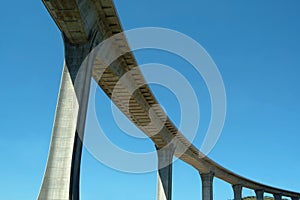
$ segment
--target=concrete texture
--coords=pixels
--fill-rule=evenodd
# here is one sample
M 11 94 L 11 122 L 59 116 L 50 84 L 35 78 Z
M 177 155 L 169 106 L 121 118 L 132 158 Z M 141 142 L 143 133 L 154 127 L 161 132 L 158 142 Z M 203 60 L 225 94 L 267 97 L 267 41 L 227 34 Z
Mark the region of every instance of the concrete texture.
M 74 143 L 76 132 L 77 113 L 79 108 L 78 103 L 73 86 L 70 74 L 68 69 L 65 64 L 63 71 L 58 102 L 57 105 L 56 115 L 53 129 L 49 155 L 46 169 L 41 189 L 39 195 L 38 200 L 54 199 L 69 199 L 70 179 Z
M 233 190 L 234 194 L 234 200 L 242 200 L 242 187 L 243 189 L 242 185 L 238 184 L 236 185 L 232 185 Z
M 80 165 L 82 146 L 81 138 L 83 138 L 86 112 L 90 86 L 91 74 L 91 67 L 80 67 L 83 60 L 89 51 L 90 43 L 75 46 L 69 43 L 65 37 L 65 63 L 62 75 L 61 83 L 54 124 L 48 160 L 41 189 L 39 194 L 38 199 L 42 200 L 55 199 L 79 199 L 79 187 Z
M 258 190 L 255 190 L 256 195 L 256 199 L 259 200 L 264 200 L 264 190 L 260 190 L 262 189 Z
M 200 173 L 202 184 L 202 200 L 213 200 L 213 183 L 214 173 L 212 172 L 208 173 Z
M 98 17 L 92 2 L 83 0 L 78 3 L 74 0 L 60 1 L 56 0 L 52 1 L 43 1 L 62 33 L 64 41 L 65 53 L 65 63 L 62 76 L 56 112 L 47 164 L 42 184 L 38 198 L 40 200 L 50 200 L 54 199 L 61 200 L 79 200 L 79 188 L 80 166 L 82 147 L 82 141 L 84 134 L 84 130 L 88 99 L 92 74 L 92 66 L 81 67 L 82 63 L 88 54 L 104 37 L 100 29 L 96 24 Z
M 158 163 L 158 172 L 157 191 L 157 200 L 171 200 L 172 194 L 172 162 L 175 149 L 173 145 L 168 145 L 168 146 L 161 149 L 157 149 Z
M 273 194 L 274 198 L 274 200 L 282 200 L 282 195 L 280 194 Z

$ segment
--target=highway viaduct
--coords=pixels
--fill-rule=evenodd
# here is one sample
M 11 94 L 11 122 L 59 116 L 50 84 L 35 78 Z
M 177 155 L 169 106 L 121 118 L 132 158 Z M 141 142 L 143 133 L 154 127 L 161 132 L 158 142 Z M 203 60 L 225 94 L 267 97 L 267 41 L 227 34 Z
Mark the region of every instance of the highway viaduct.
M 166 121 L 163 120 L 164 112 L 159 106 L 155 107 L 154 112 L 149 112 L 150 106 L 158 104 L 147 85 L 140 71 L 136 68 L 137 64 L 134 57 L 129 48 L 125 37 L 116 39 L 116 44 L 108 47 L 107 52 L 117 54 L 118 50 L 125 53 L 108 66 L 95 58 L 83 71 L 80 67 L 89 53 L 104 40 L 123 31 L 112 0 L 43 0 L 43 2 L 62 34 L 65 50 L 65 62 L 61 82 L 48 160 L 38 200 L 69 200 L 79 200 L 79 181 L 82 146 L 82 140 L 84 133 L 85 122 L 91 77 L 93 78 L 121 111 L 152 140 L 157 150 L 158 160 L 157 200 L 170 200 L 172 193 L 172 158 L 175 156 L 194 167 L 198 171 L 202 181 L 202 200 L 213 200 L 213 178 L 219 178 L 232 185 L 235 200 L 242 200 L 242 188 L 248 188 L 254 190 L 258 200 L 262 200 L 265 193 L 270 193 L 274 195 L 275 200 L 281 200 L 282 196 L 289 197 L 293 200 L 299 200 L 300 193 L 276 188 L 253 181 L 238 175 L 226 169 L 205 156 L 181 134 L 168 117 Z M 113 92 L 118 82 L 123 75 L 130 70 L 136 70 L 118 85 L 118 92 Z M 129 92 L 135 87 L 139 88 L 133 95 Z M 125 101 L 130 98 L 129 104 Z

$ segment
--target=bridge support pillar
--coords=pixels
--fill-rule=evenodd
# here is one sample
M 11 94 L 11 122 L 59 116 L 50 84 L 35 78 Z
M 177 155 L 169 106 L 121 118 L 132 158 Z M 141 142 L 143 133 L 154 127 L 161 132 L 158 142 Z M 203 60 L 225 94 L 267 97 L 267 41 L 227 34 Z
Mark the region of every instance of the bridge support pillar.
M 157 192 L 157 200 L 171 200 L 172 192 L 172 162 L 175 149 L 175 147 L 171 144 L 170 144 L 166 147 L 164 147 L 160 149 L 157 148 L 158 162 L 158 173 Z
M 242 185 L 238 184 L 236 185 L 232 185 L 232 186 L 234 193 L 234 200 L 242 200 Z
M 40 200 L 51 200 L 55 199 L 66 200 L 79 200 L 79 188 L 80 166 L 82 147 L 82 142 L 84 131 L 85 122 L 90 86 L 92 67 L 81 67 L 81 65 L 86 56 L 90 52 L 91 43 L 89 43 L 78 45 L 72 45 L 65 40 L 65 62 L 61 82 L 56 110 L 55 118 L 52 132 L 52 136 L 46 169 L 38 198 Z
M 255 190 L 256 195 L 256 199 L 259 200 L 263 200 L 264 198 L 264 190 Z
M 274 200 L 282 200 L 282 195 L 280 194 L 273 194 Z
M 213 183 L 214 173 L 212 172 L 208 173 L 200 173 L 202 184 L 202 200 L 213 200 Z

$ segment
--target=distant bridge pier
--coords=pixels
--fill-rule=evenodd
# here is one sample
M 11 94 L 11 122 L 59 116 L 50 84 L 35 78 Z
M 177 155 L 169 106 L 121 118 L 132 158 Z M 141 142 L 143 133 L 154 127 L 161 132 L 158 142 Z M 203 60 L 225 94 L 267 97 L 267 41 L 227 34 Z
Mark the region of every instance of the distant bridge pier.
M 237 185 L 232 185 L 233 190 L 234 194 L 234 200 L 242 200 L 242 190 L 243 188 L 241 184 L 235 184 Z
M 158 163 L 158 173 L 157 192 L 157 200 L 171 200 L 172 198 L 172 162 L 175 150 L 175 147 L 171 144 L 170 144 L 166 147 L 164 147 L 160 149 L 157 148 Z
M 282 195 L 280 194 L 273 194 L 274 200 L 282 200 Z
M 256 195 L 256 199 L 259 200 L 263 200 L 264 198 L 264 190 L 255 190 Z
M 208 172 L 210 173 L 200 173 L 202 184 L 202 200 L 213 200 L 213 183 L 214 173 L 212 172 Z

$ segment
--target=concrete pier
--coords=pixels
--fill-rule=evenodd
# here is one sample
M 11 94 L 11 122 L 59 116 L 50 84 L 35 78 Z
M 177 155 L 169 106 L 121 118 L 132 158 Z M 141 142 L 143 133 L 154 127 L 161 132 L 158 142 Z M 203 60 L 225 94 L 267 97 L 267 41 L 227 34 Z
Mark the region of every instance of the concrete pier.
M 280 194 L 273 194 L 274 200 L 282 200 L 282 195 Z
M 87 66 L 81 67 L 82 62 L 90 50 L 91 43 L 87 43 L 80 45 L 71 45 L 66 38 L 64 38 L 65 46 L 65 62 L 61 82 L 54 124 L 47 165 L 42 184 L 38 198 L 40 200 L 56 199 L 75 200 L 79 199 L 79 188 L 80 166 L 82 147 L 82 140 L 84 133 L 85 120 L 91 79 L 91 66 Z
M 256 195 L 256 199 L 259 200 L 263 200 L 264 198 L 264 190 L 255 190 Z
M 211 173 L 200 173 L 202 184 L 202 200 L 213 200 L 213 183 L 214 173 L 210 172 Z
M 65 51 L 65 62 L 62 76 L 51 141 L 47 164 L 41 188 L 38 197 L 39 200 L 50 200 L 54 199 L 65 200 L 79 200 L 79 188 L 80 166 L 82 147 L 82 140 L 84 136 L 84 131 L 86 115 L 92 72 L 92 64 L 81 67 L 82 63 L 93 48 L 103 40 L 106 33 L 105 27 L 103 23 L 97 23 L 99 20 L 99 13 L 96 7 L 91 0 L 83 0 L 79 2 L 74 0 L 64 1 L 49 1 L 43 0 L 44 4 L 60 30 L 63 36 Z
M 161 149 L 157 149 L 158 163 L 158 173 L 157 192 L 157 200 L 171 200 L 172 194 L 172 162 L 175 149 L 173 145 L 169 144 L 168 146 Z
M 242 200 L 242 185 L 238 184 L 236 185 L 232 185 L 233 190 L 234 194 L 234 200 Z

